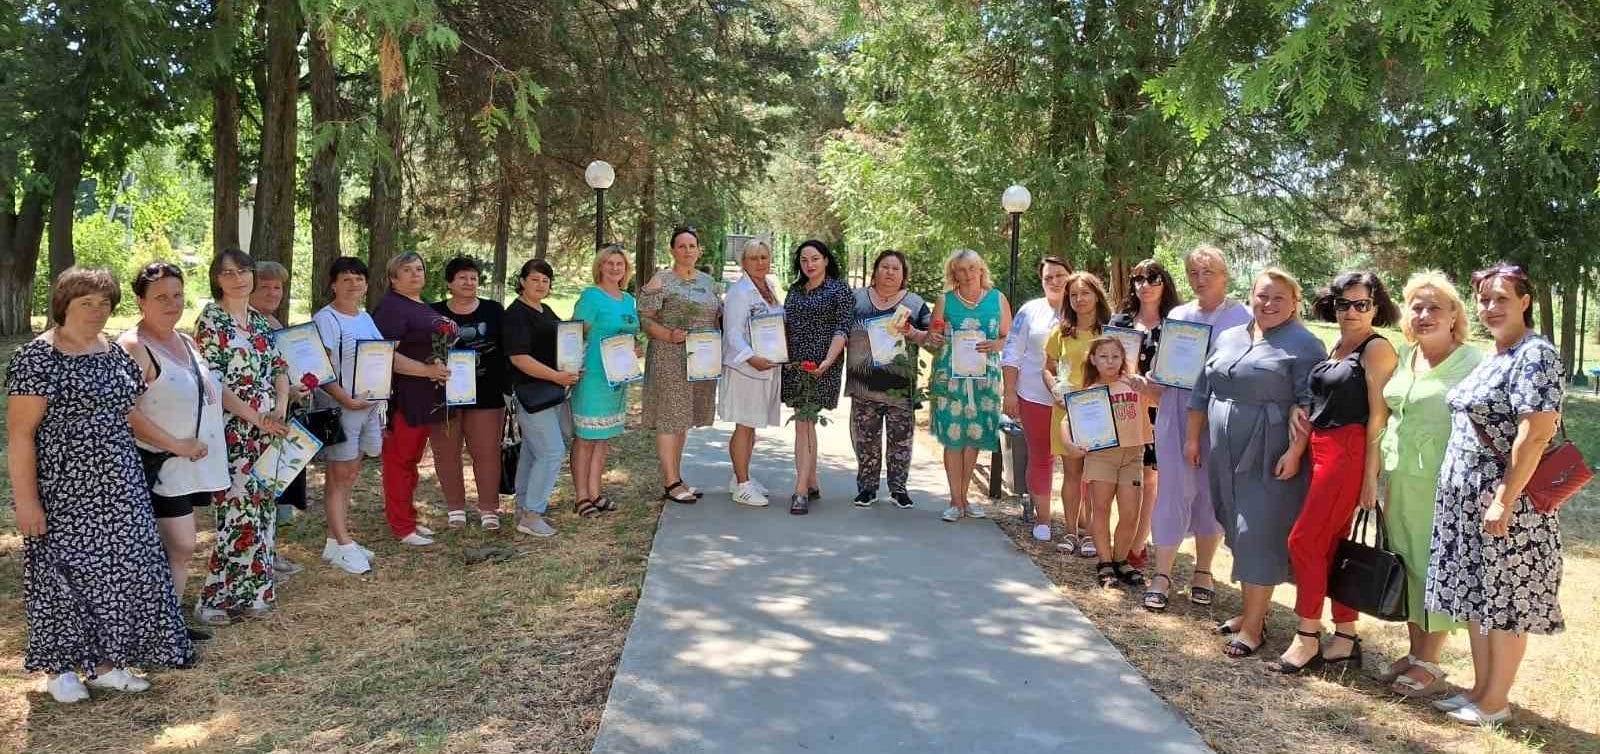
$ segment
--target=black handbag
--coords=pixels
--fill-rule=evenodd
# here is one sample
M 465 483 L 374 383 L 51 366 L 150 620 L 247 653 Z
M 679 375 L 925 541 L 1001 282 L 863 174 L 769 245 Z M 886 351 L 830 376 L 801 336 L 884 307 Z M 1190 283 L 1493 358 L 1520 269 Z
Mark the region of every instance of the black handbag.
M 307 411 L 304 415 L 302 422 L 307 431 L 321 441 L 325 446 L 336 445 L 346 442 L 348 438 L 342 424 L 342 409 L 337 406 Z
M 503 431 L 501 453 L 501 470 L 499 484 L 499 494 L 515 495 L 518 466 L 521 455 L 521 440 L 518 432 L 513 410 L 506 411 L 506 423 Z
M 567 388 L 552 382 L 536 379 L 531 381 L 518 384 L 514 389 L 514 395 L 525 412 L 532 414 L 559 405 L 567 399 Z
M 1329 576 L 1328 592 L 1330 597 L 1351 608 L 1381 620 L 1399 622 L 1408 619 L 1408 595 L 1407 576 L 1402 557 L 1388 549 L 1382 512 L 1362 510 L 1358 515 L 1352 535 L 1338 544 Z M 1373 545 L 1365 544 L 1367 524 L 1372 519 L 1377 519 L 1376 532 Z

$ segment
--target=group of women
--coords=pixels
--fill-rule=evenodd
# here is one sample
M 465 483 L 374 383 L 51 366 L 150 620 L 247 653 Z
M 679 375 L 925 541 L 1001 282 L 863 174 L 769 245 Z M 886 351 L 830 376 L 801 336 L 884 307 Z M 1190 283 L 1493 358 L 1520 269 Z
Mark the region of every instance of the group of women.
M 664 500 L 691 505 L 703 495 L 681 475 L 686 432 L 721 417 L 733 424 L 731 499 L 744 506 L 768 506 L 770 489 L 750 475 L 757 430 L 779 425 L 782 404 L 795 410 L 795 471 L 788 512 L 805 515 L 819 499 L 816 423 L 846 394 L 858 467 L 856 506 L 874 505 L 885 465 L 889 500 L 913 508 L 907 487 L 916 409 L 928 399 L 951 493 L 944 521 L 987 515 L 968 495 L 979 451 L 997 449 L 1002 414 L 1019 418 L 1030 456 L 1025 478 L 1036 516 L 1033 537 L 1096 562 L 1101 585 L 1139 587 L 1145 609 L 1168 608 L 1178 547 L 1193 535 L 1197 552 L 1187 599 L 1208 606 L 1216 596 L 1210 568 L 1219 542 L 1229 544 L 1243 595 L 1242 614 L 1216 625 L 1230 657 L 1251 657 L 1267 642 L 1265 618 L 1275 584 L 1296 582 L 1297 637 L 1271 666 L 1281 673 L 1363 661 L 1354 611 L 1335 602 L 1333 638 L 1320 634 L 1330 565 L 1357 509 L 1384 505 L 1390 541 L 1409 569 L 1411 651 L 1388 670 L 1396 693 L 1433 694 L 1445 676 L 1437 661 L 1446 632 L 1467 623 L 1477 675 L 1472 691 L 1437 703 L 1460 722 L 1490 724 L 1508 715 L 1507 695 L 1529 633 L 1559 632 L 1560 537 L 1556 517 L 1533 510 L 1522 490 L 1559 422 L 1564 376 L 1553 346 L 1531 331 L 1530 283 L 1522 269 L 1502 264 L 1473 276 L 1479 314 L 1496 347 L 1487 357 L 1466 344 L 1469 313 L 1450 281 L 1435 272 L 1412 277 L 1397 307 L 1374 274 L 1338 275 L 1309 308 L 1340 328 L 1331 354 L 1300 321 L 1302 289 L 1291 275 L 1269 268 L 1254 279 L 1248 305 L 1227 299 L 1229 271 L 1219 250 L 1202 245 L 1184 260 L 1194 301 L 1182 303 L 1173 276 L 1153 259 L 1133 267 L 1131 292 L 1115 313 L 1101 282 L 1054 257 L 1039 264 L 1044 295 L 1012 311 L 978 253 L 961 249 L 945 261 L 943 294 L 931 305 L 909 289 L 910 261 L 897 250 L 878 254 L 867 286 L 851 291 L 826 243 L 802 242 L 781 297 L 770 245 L 755 239 L 739 250 L 742 277 L 726 291 L 696 266 L 702 251 L 692 227 L 671 232 L 671 264 L 631 296 L 629 255 L 619 244 L 601 247 L 573 312 L 589 343 L 581 369 L 557 361 L 559 316 L 546 302 L 556 274 L 543 259 L 522 264 L 511 305 L 477 296 L 482 269 L 465 257 L 445 265 L 446 300 L 424 303 L 425 261 L 409 252 L 387 264 L 387 290 L 369 315 L 363 308 L 370 274 L 359 258 L 338 258 L 326 277 L 333 300 L 312 317 L 339 378 L 313 387 L 290 379 L 272 338 L 284 277 L 235 249 L 218 254 L 192 338 L 175 330 L 184 310 L 183 273 L 169 263 L 148 264 L 131 284 L 142 317 L 113 344 L 100 334 L 121 292 L 109 272 L 73 268 L 55 281 L 49 330 L 17 351 L 7 370 L 11 470 L 25 547 L 25 598 L 30 628 L 26 668 L 50 673 L 49 692 L 63 703 L 88 698 L 86 685 L 138 692 L 149 684 L 128 667 L 189 664 L 205 632 L 185 626 L 179 607 L 195 538 L 194 507 L 217 504 L 217 534 L 194 615 L 213 627 L 274 610 L 274 581 L 298 568 L 274 553 L 280 499 L 250 466 L 286 428 L 290 410 L 338 408 L 343 440 L 325 447 L 326 562 L 351 574 L 370 571 L 373 554 L 352 539 L 347 510 L 363 457 L 381 457 L 386 523 L 401 544 L 433 544 L 413 505 L 422 453 L 431 444 L 451 528 L 468 525 L 462 447 L 473 462 L 479 526 L 499 530 L 500 439 L 511 424 L 520 432 L 515 530 L 536 537 L 557 533 L 545 516 L 563 463 L 570 463 L 576 513 L 588 519 L 619 507 L 602 488 L 609 443 L 626 425 L 628 384 L 607 380 L 600 341 L 644 334 L 643 428 L 655 434 Z M 1164 322 L 1209 324 L 1212 350 L 1192 391 L 1148 380 Z M 1063 401 L 1072 390 L 1106 385 L 1121 443 L 1092 451 L 1075 444 Z M 358 342 L 396 340 L 391 398 L 378 403 L 355 397 L 353 374 Z M 440 341 L 478 351 L 477 404 L 446 407 Z M 688 336 L 720 328 L 724 366 L 719 380 L 690 379 Z M 892 361 L 873 357 L 868 325 L 886 317 L 909 345 Z M 780 316 L 788 358 L 759 355 L 751 321 Z M 1053 474 L 1060 458 L 1063 533 L 1054 536 Z M 925 395 L 913 345 L 935 354 Z M 982 364 L 955 364 L 955 338 L 971 343 Z M 1111 325 L 1140 333 L 1136 352 L 1104 330 Z M 1374 330 L 1398 321 L 1407 341 L 1398 348 Z

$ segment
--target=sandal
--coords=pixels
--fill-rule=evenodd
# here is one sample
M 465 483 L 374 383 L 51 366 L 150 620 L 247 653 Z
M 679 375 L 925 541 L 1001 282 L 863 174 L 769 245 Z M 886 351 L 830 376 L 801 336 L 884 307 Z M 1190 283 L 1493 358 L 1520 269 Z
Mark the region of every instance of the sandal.
M 808 500 L 813 502 L 821 500 L 821 493 L 819 488 L 815 487 L 808 488 L 807 494 Z
M 465 510 L 449 510 L 447 513 L 447 524 L 448 528 L 461 528 L 467 525 L 467 519 Z
M 1115 573 L 1121 583 L 1130 586 L 1138 588 L 1147 585 L 1143 572 L 1131 567 L 1126 560 L 1121 561 L 1114 561 L 1112 565 Z
M 681 479 L 664 487 L 664 492 L 661 499 L 682 504 L 693 504 L 697 502 L 699 498 L 694 495 L 691 489 L 684 484 Z M 674 495 L 673 491 L 680 489 L 684 490 L 683 495 Z
M 1121 582 L 1113 562 L 1105 561 L 1099 561 L 1096 566 L 1097 580 L 1100 587 L 1108 589 L 1117 587 Z
M 1061 542 L 1057 542 L 1056 549 L 1069 556 L 1077 553 L 1079 545 L 1079 539 L 1075 534 L 1067 533 L 1063 535 Z
M 1394 682 L 1397 678 L 1407 672 L 1419 658 L 1409 654 L 1401 658 L 1397 659 L 1390 664 L 1384 672 L 1377 677 L 1378 682 L 1387 684 Z
M 605 512 L 611 512 L 619 509 L 620 505 L 607 496 L 601 495 L 594 500 L 596 507 Z
M 791 496 L 791 503 L 789 511 L 792 515 L 806 515 L 809 511 L 809 501 L 806 496 L 797 494 Z
M 1337 658 L 1325 657 L 1326 666 L 1342 665 L 1360 669 L 1363 665 L 1363 655 L 1361 639 L 1357 636 L 1335 631 L 1333 636 L 1350 640 L 1352 644 L 1349 654 Z
M 482 513 L 480 516 L 480 525 L 482 529 L 489 531 L 496 531 L 500 529 L 500 520 L 497 513 Z
M 1191 583 L 1189 590 L 1189 599 L 1191 603 L 1200 606 L 1208 606 L 1212 605 L 1215 597 L 1215 592 L 1214 588 L 1202 587 L 1195 586 Z M 1200 570 L 1196 570 L 1192 574 L 1211 576 L 1210 571 Z M 1190 577 L 1192 582 L 1193 576 Z
M 1432 695 L 1443 687 L 1443 681 L 1448 674 L 1436 664 L 1411 657 L 1411 664 L 1409 668 L 1394 678 L 1389 688 L 1398 695 L 1409 698 Z M 1414 678 L 1407 674 L 1412 669 L 1420 669 L 1429 674 L 1430 680 L 1425 683 Z
M 1080 531 L 1077 536 L 1079 541 L 1079 545 L 1077 553 L 1080 557 L 1086 558 L 1097 557 L 1098 551 L 1093 539 L 1090 535 Z
M 1318 641 L 1319 645 L 1316 653 L 1303 664 L 1296 665 L 1285 660 L 1281 657 L 1269 664 L 1269 668 L 1275 672 L 1286 675 L 1294 675 L 1309 669 L 1314 669 L 1323 665 L 1325 661 L 1320 645 L 1321 633 L 1301 630 L 1296 629 L 1296 635 L 1311 638 Z
M 601 509 L 595 505 L 594 501 L 586 499 L 578 500 L 575 504 L 575 508 L 578 515 L 583 518 L 594 518 L 600 515 Z
M 1142 604 L 1144 608 L 1153 612 L 1160 612 L 1165 611 L 1170 603 L 1170 596 L 1163 591 L 1154 590 L 1155 579 L 1166 579 L 1168 590 L 1173 585 L 1169 575 L 1159 573 L 1150 579 L 1150 588 L 1142 594 Z

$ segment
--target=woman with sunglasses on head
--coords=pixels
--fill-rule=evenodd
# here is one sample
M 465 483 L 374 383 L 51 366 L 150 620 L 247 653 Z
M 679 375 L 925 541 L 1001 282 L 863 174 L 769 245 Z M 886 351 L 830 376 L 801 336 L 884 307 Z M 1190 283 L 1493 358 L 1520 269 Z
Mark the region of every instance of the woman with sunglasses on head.
M 1312 367 L 1310 379 L 1312 401 L 1309 419 L 1311 473 L 1308 493 L 1287 541 L 1296 584 L 1295 612 L 1301 618 L 1295 641 L 1272 666 L 1278 672 L 1290 675 L 1321 664 L 1362 665 L 1361 643 L 1356 633 L 1357 611 L 1334 600 L 1332 610 L 1335 632 L 1325 655 L 1320 643 L 1323 602 L 1327 599 L 1329 575 L 1337 546 L 1348 534 L 1356 506 L 1371 510 L 1376 504 L 1382 458 L 1378 448 L 1389 416 L 1382 392 L 1398 361 L 1394 347 L 1373 329 L 1394 324 L 1399 312 L 1379 279 L 1370 272 L 1358 271 L 1339 274 L 1312 305 L 1318 319 L 1337 321 L 1341 334 L 1328 359 Z
M 1494 350 L 1448 396 L 1453 425 L 1439 476 L 1425 606 L 1468 623 L 1475 682 L 1470 690 L 1433 704 L 1459 723 L 1484 726 L 1500 723 L 1510 717 L 1509 695 L 1531 634 L 1556 634 L 1565 628 L 1558 597 L 1563 564 L 1558 513 L 1539 511 L 1525 492 L 1560 425 L 1566 375 L 1556 346 L 1533 331 L 1532 286 L 1524 268 L 1502 262 L 1472 275 L 1480 321 L 1493 337 Z
M 1135 264 L 1129 279 L 1130 289 L 1120 312 L 1111 318 L 1110 326 L 1135 329 L 1144 334 L 1134 374 L 1145 375 L 1151 368 L 1160 338 L 1162 321 L 1181 301 L 1174 280 L 1161 264 L 1152 258 Z M 1148 544 L 1158 487 L 1157 466 L 1154 443 L 1146 444 L 1143 462 L 1144 466 L 1138 522 L 1127 564 L 1141 570 L 1149 560 Z M 1162 390 L 1159 384 L 1143 380 L 1144 396 L 1150 404 L 1148 411 L 1150 419 L 1154 423 Z

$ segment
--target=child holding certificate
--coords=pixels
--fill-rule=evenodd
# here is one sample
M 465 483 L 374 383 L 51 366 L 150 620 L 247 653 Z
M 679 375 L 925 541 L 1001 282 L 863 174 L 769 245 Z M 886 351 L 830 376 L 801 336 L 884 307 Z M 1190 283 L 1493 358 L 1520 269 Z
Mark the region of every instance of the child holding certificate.
M 1080 411 L 1074 394 L 1068 396 L 1067 413 L 1060 426 L 1060 439 L 1069 457 L 1082 458 L 1092 508 L 1091 532 L 1101 559 L 1097 565 L 1097 579 L 1102 587 L 1109 588 L 1122 584 L 1142 588 L 1144 575 L 1126 562 L 1137 532 L 1142 490 L 1144 446 L 1154 439 L 1147 404 L 1140 392 L 1146 386 L 1143 378 L 1127 373 L 1127 354 L 1121 341 L 1110 336 L 1093 340 L 1084 363 L 1085 388 L 1106 386 L 1109 400 L 1101 398 L 1101 411 L 1092 406 Z M 1078 443 L 1114 433 L 1116 444 L 1092 451 Z M 1114 538 L 1109 524 L 1112 498 L 1116 497 L 1118 520 Z M 1073 419 L 1081 422 L 1074 432 Z

